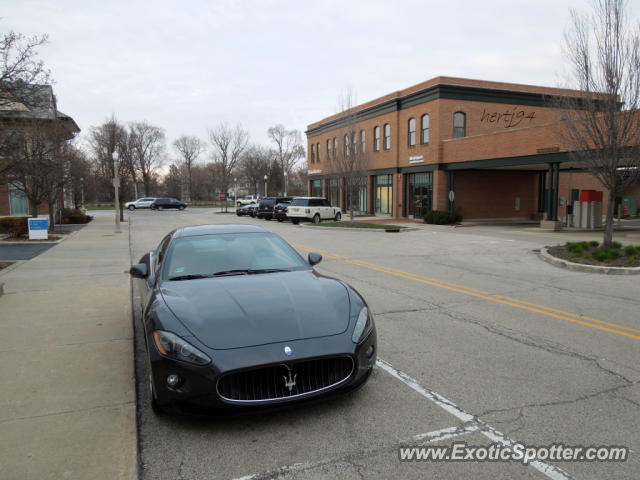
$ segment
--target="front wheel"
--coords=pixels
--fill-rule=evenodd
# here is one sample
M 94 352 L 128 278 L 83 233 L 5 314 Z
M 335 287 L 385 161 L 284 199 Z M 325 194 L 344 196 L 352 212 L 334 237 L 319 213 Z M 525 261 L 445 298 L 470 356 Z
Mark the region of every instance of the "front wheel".
M 157 206 L 158 210 L 162 210 L 165 208 L 162 206 L 158 206 L 158 208 Z
M 185 206 L 179 206 L 179 210 L 181 211 L 185 209 Z
M 295 218 L 293 218 L 292 220 L 291 218 L 292 224 L 297 225 L 299 224 L 299 219 Z
M 136 207 L 133 205 L 131 205 L 127 207 L 129 209 L 127 210 L 134 211 Z
M 320 216 L 317 212 L 313 217 L 312 221 L 313 221 L 314 224 L 320 223 Z
M 339 211 L 337 214 L 336 212 L 335 220 L 336 222 L 340 222 L 341 220 L 341 214 Z

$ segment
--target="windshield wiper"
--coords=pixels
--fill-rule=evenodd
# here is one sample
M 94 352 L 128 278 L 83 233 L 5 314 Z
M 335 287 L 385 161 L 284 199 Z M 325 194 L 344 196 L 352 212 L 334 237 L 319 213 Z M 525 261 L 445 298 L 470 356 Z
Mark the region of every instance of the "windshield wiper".
M 285 272 L 289 272 L 292 270 L 286 269 L 278 269 L 274 268 L 272 269 L 251 269 L 247 270 L 248 275 L 249 274 L 257 274 L 268 273 Z
M 170 281 L 174 281 L 189 280 L 193 279 L 210 278 L 214 275 L 212 274 L 187 274 L 189 275 L 184 275 L 172 277 L 169 278 Z

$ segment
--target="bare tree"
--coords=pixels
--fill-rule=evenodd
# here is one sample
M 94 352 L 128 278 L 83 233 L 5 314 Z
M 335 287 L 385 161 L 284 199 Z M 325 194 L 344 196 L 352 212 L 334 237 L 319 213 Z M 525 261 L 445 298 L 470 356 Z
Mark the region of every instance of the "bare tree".
M 287 130 L 283 125 L 279 124 L 268 129 L 268 136 L 275 145 L 274 156 L 283 174 L 290 176 L 298 160 L 304 157 L 306 153 L 302 141 L 301 133 L 297 130 Z
M 178 139 L 174 141 L 173 146 L 178 152 L 181 158 L 181 163 L 186 175 L 188 190 L 188 200 L 193 200 L 194 196 L 193 193 L 193 166 L 203 149 L 203 145 L 199 138 L 192 136 L 181 135 Z
M 210 142 L 213 148 L 213 159 L 218 168 L 221 190 L 226 194 L 229 188 L 231 176 L 248 144 L 249 138 L 248 132 L 238 123 L 233 129 L 223 122 L 215 128 L 208 131 Z M 225 202 L 225 211 L 227 210 Z
M 50 84 L 50 72 L 44 67 L 44 63 L 37 59 L 37 49 L 47 43 L 47 35 L 28 37 L 16 32 L 10 31 L 0 36 L 0 109 L 26 110 L 41 103 L 39 84 Z
M 355 94 L 349 89 L 339 97 L 339 108 L 341 115 L 342 128 L 340 130 L 340 134 L 343 140 L 343 151 L 333 151 L 331 156 L 327 158 L 331 172 L 340 176 L 344 182 L 344 193 L 350 216 L 350 222 L 354 223 L 354 212 L 357 198 L 363 187 L 363 182 L 370 168 L 370 153 L 366 147 L 366 142 L 361 142 L 361 135 L 365 128 L 360 124 L 355 103 Z
M 565 112 L 564 126 L 559 133 L 572 158 L 588 169 L 608 192 L 608 200 L 603 245 L 609 248 L 612 244 L 615 199 L 631 184 L 640 180 L 640 114 L 638 110 L 640 98 L 640 26 L 628 23 L 625 0 L 594 0 L 593 11 L 590 16 L 571 10 L 572 27 L 565 35 L 565 50 L 572 67 L 572 77 L 581 93 L 578 97 L 566 97 L 559 100 Z
M 135 122 L 129 125 L 129 141 L 132 151 L 132 160 L 140 174 L 145 191 L 144 195 L 149 196 L 154 175 L 157 169 L 162 166 L 164 160 L 165 144 L 165 136 L 164 132 L 161 128 L 153 126 L 146 122 Z
M 238 173 L 243 182 L 249 189 L 249 193 L 256 195 L 261 191 L 260 186 L 261 186 L 265 175 L 272 177 L 269 168 L 270 160 L 273 155 L 271 150 L 263 146 L 255 144 L 248 147 L 244 153 L 239 164 Z
M 16 189 L 23 192 L 30 204 L 32 217 L 38 217 L 38 206 L 48 202 L 50 215 L 50 228 L 54 229 L 53 209 L 57 198 L 65 182 L 65 170 L 61 153 L 60 155 L 61 144 L 65 141 L 67 133 L 57 121 L 33 121 L 14 130 L 9 141 L 11 148 L 11 155 L 14 160 L 8 173 Z

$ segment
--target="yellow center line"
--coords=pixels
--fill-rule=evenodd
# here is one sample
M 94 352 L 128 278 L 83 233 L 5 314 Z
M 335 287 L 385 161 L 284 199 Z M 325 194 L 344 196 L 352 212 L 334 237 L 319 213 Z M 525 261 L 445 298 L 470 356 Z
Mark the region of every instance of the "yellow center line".
M 640 336 L 628 332 L 640 333 L 640 330 L 622 325 L 568 312 L 522 300 L 500 295 L 438 279 L 428 277 L 417 274 L 375 264 L 315 249 L 299 244 L 291 244 L 296 248 L 303 251 L 316 251 L 327 258 L 342 261 L 346 263 L 414 281 L 470 296 L 540 314 L 546 316 L 559 319 L 634 339 L 640 340 Z

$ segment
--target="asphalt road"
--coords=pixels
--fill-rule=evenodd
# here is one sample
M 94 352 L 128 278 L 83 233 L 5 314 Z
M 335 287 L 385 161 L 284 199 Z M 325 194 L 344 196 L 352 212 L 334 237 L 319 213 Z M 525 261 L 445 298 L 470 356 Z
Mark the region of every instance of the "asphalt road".
M 385 478 L 619 478 L 636 479 L 640 470 L 640 278 L 636 276 L 612 276 L 565 271 L 542 262 L 533 250 L 567 240 L 562 234 L 539 234 L 508 227 L 458 228 L 427 226 L 399 234 L 300 227 L 221 214 L 206 209 L 189 209 L 183 212 L 132 212 L 129 221 L 132 264 L 174 227 L 206 223 L 254 223 L 268 227 L 294 245 L 304 255 L 312 249 L 324 255 L 319 272 L 347 280 L 365 296 L 377 317 L 379 363 L 367 385 L 355 394 L 311 406 L 258 417 L 221 420 L 155 416 L 149 406 L 146 363 L 137 361 L 140 458 L 142 479 Z M 627 446 L 630 450 L 626 462 L 574 462 L 545 459 L 526 466 L 521 462 L 436 461 L 400 462 L 399 445 L 429 445 L 450 446 L 462 442 L 470 446 L 510 445 L 541 446 Z M 139 297 L 132 291 L 135 319 L 139 324 Z M 138 335 L 136 350 L 140 360 L 143 346 Z M 571 240 L 598 238 L 585 233 Z

